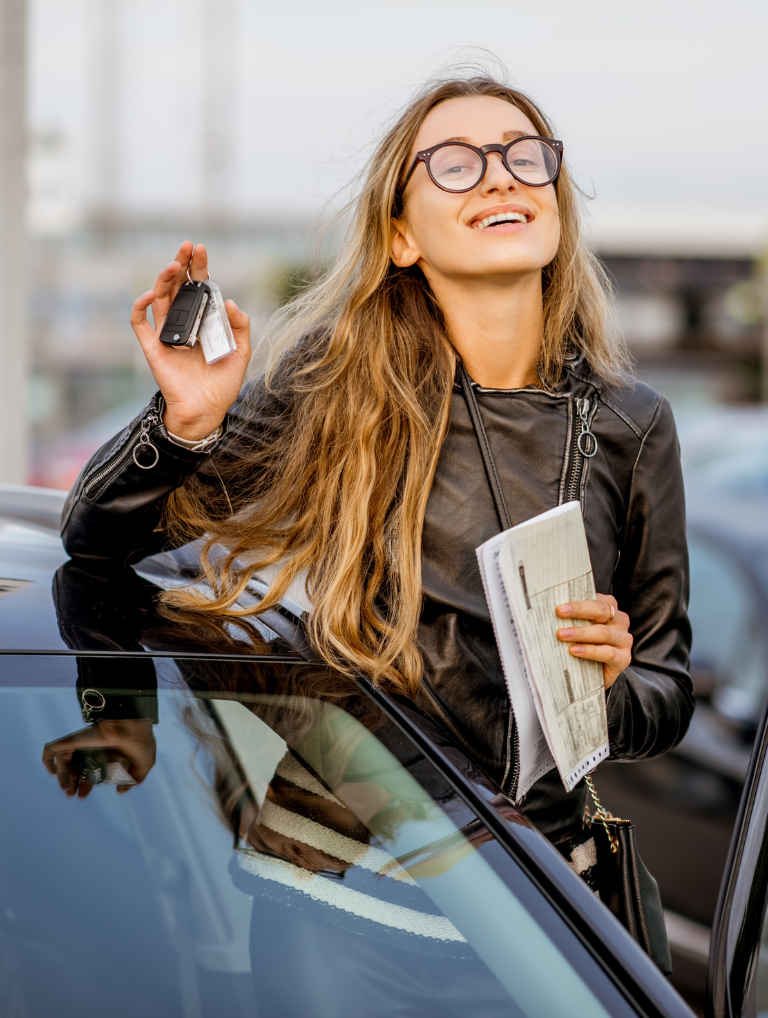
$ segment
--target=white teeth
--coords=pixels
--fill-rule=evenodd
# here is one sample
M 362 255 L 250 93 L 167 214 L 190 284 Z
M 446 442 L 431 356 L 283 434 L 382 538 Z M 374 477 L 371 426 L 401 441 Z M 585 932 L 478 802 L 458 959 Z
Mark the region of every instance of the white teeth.
M 503 222 L 515 222 L 528 223 L 527 217 L 522 213 L 510 211 L 510 212 L 492 215 L 482 220 L 475 228 L 482 230 L 493 224 Z

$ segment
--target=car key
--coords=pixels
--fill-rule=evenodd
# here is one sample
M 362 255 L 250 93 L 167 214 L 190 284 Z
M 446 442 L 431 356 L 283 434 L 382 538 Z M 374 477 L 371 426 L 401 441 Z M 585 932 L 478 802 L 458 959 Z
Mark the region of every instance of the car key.
M 160 341 L 167 345 L 191 348 L 196 342 L 200 323 L 211 293 L 204 282 L 195 282 L 188 277 L 188 281 L 181 286 L 173 302 L 160 334 Z

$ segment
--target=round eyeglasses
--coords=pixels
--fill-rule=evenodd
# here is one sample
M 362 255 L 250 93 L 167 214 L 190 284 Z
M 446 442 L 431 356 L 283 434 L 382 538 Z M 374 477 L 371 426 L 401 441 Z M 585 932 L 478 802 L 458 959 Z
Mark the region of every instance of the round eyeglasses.
M 402 193 L 419 163 L 424 162 L 430 177 L 434 184 L 443 190 L 456 193 L 470 191 L 480 183 L 487 171 L 487 153 L 498 152 L 504 166 L 514 179 L 527 186 L 541 187 L 556 181 L 561 169 L 563 148 L 563 142 L 535 136 L 522 136 L 505 145 L 491 144 L 479 148 L 464 142 L 445 142 L 417 153 L 402 186 Z

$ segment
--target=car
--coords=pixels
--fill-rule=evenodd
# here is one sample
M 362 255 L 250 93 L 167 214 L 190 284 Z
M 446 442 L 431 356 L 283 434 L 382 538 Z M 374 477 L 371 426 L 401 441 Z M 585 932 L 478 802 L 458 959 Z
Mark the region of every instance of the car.
M 0 865 L 1 1014 L 39 1016 L 259 1016 L 263 1018 L 391 1016 L 691 1016 L 688 1005 L 611 913 L 549 843 L 447 736 L 409 702 L 359 679 L 334 673 L 314 657 L 304 637 L 300 607 L 284 602 L 252 623 L 205 624 L 157 604 L 157 589 L 195 580 L 196 546 L 147 558 L 129 569 L 68 560 L 57 534 L 62 492 L 0 487 L 0 680 L 3 771 Z M 768 718 L 758 723 L 712 939 L 709 1008 L 718 1017 L 760 1013 L 768 1008 L 761 935 L 768 887 Z M 258 598 L 265 590 L 256 581 L 248 596 Z

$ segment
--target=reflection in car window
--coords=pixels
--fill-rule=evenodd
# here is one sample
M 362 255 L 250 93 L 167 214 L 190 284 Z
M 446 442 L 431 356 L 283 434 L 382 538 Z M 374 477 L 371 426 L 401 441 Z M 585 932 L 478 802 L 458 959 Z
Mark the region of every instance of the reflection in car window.
M 8 975 L 1 990 L 30 1014 L 199 1016 L 414 1016 L 601 1015 L 631 1013 L 606 978 L 508 856 L 453 795 L 444 780 L 370 704 L 345 696 L 323 697 L 309 668 L 303 685 L 277 675 L 275 665 L 156 661 L 160 691 L 149 690 L 144 661 L 139 692 L 125 687 L 126 677 L 138 662 L 105 662 L 101 678 L 120 673 L 120 683 L 104 689 L 108 708 L 124 713 L 113 725 L 140 733 L 121 747 L 128 770 L 133 756 L 151 762 L 145 777 L 127 792 L 93 786 L 86 798 L 66 797 L 40 763 L 42 749 L 83 728 L 77 695 L 97 687 L 95 661 L 60 659 L 58 682 L 34 687 L 34 658 L 4 659 L 0 745 L 4 760 L 4 831 L 0 845 L 7 903 L 2 935 Z M 248 673 L 253 690 L 282 685 L 293 692 L 242 692 Z M 227 669 L 239 674 L 227 684 Z

